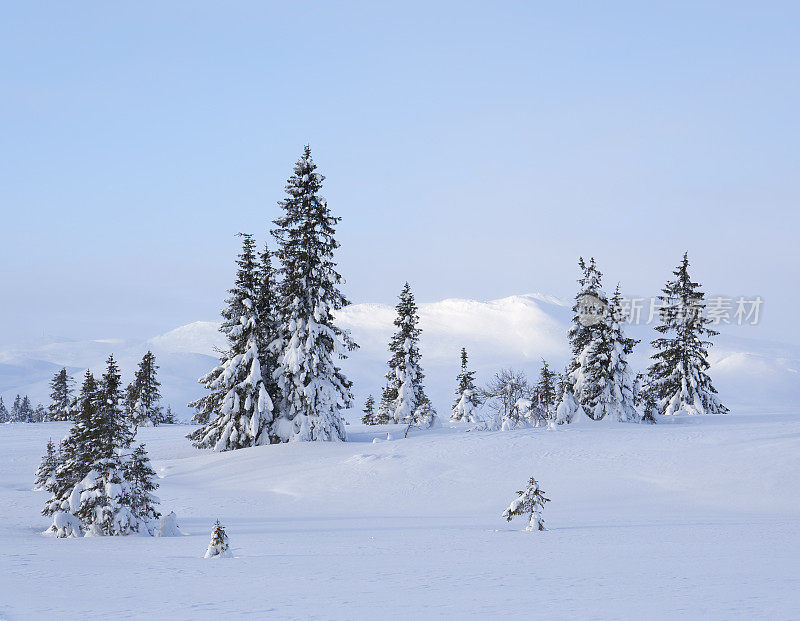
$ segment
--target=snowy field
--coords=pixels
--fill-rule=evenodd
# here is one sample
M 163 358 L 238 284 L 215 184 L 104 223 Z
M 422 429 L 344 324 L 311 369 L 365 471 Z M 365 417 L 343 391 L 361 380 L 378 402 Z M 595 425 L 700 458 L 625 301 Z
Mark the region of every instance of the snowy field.
M 440 618 L 631 618 L 798 619 L 800 613 L 800 415 L 776 414 L 683 419 L 660 425 L 596 425 L 552 431 L 468 432 L 454 425 L 404 438 L 398 427 L 348 426 L 351 442 L 277 445 L 217 454 L 193 449 L 183 437 L 189 426 L 140 429 L 160 477 L 161 510 L 174 510 L 185 536 L 178 538 L 89 538 L 58 540 L 39 535 L 50 522 L 39 514 L 46 495 L 31 490 L 34 472 L 49 436 L 59 440 L 69 428 L 63 423 L 0 425 L 0 577 L 0 618 L 104 619 L 115 618 L 186 619 L 233 617 L 297 619 Z M 546 533 L 524 533 L 525 519 L 507 523 L 499 515 L 533 473 L 552 500 L 545 509 Z M 218 518 L 227 527 L 235 558 L 203 560 L 213 521 Z M 386 441 L 387 430 L 397 439 Z

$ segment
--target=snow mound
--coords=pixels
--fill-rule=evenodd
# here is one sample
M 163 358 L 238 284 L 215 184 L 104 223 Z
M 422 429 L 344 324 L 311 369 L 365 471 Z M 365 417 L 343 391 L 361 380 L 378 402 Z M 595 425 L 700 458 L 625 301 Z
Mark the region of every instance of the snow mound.
M 176 514 L 173 511 L 168 514 L 163 516 L 160 520 L 156 535 L 158 537 L 176 537 L 184 535 L 179 529 L 177 522 Z

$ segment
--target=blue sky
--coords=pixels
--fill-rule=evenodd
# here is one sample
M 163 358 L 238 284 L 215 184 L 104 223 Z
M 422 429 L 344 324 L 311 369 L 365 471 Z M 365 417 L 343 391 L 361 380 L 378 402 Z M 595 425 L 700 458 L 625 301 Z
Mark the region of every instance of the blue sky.
M 0 344 L 42 334 L 72 337 L 146 337 L 191 321 L 216 317 L 232 274 L 238 231 L 253 232 L 263 242 L 292 164 L 308 141 L 326 181 L 325 195 L 341 222 L 339 263 L 352 301 L 391 302 L 408 279 L 422 302 L 455 296 L 486 299 L 533 291 L 573 296 L 579 255 L 594 255 L 611 286 L 619 280 L 629 294 L 654 295 L 687 249 L 697 277 L 709 293 L 763 296 L 763 323 L 745 335 L 799 342 L 797 289 L 800 108 L 798 4 L 729 2 L 611 3 L 476 2 L 398 3 L 19 2 L 5 6 L 0 39 L 2 234 L 0 238 Z

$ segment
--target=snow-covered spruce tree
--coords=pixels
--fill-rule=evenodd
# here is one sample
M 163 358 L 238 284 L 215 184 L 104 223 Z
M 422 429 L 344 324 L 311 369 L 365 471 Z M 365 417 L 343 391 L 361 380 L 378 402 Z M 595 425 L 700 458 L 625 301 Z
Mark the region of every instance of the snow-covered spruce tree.
M 279 304 L 282 314 L 280 351 L 275 375 L 280 393 L 278 417 L 273 425 L 274 441 L 346 441 L 346 433 L 341 411 L 352 405 L 351 383 L 335 363 L 335 358 L 342 359 L 357 346 L 348 333 L 335 326 L 333 312 L 350 304 L 338 288 L 342 281 L 333 259 L 334 251 L 340 246 L 334 237 L 339 218 L 332 215 L 325 200 L 320 194 L 324 177 L 317 172 L 307 145 L 285 187 L 287 197 L 278 204 L 285 214 L 274 221 L 276 228 L 271 231 L 277 242 L 276 255 L 280 262 Z
M 36 407 L 33 412 L 33 418 L 34 422 L 45 422 L 49 420 L 49 413 L 47 409 L 40 402 Z
M 558 399 L 556 391 L 556 373 L 551 370 L 547 362 L 543 359 L 539 379 L 535 388 L 536 403 L 544 418 L 549 421 L 554 421 L 556 418 L 556 409 L 558 405 Z
M 251 235 L 243 234 L 243 248 L 237 259 L 238 268 L 234 287 L 230 291 L 222 315 L 224 320 L 219 330 L 227 337 L 229 349 L 221 354 L 220 365 L 199 380 L 211 393 L 189 404 L 198 410 L 195 420 L 207 422 L 187 436 L 196 447 L 225 451 L 271 443 L 270 426 L 273 420 L 273 403 L 262 377 L 260 349 L 260 319 L 255 301 L 258 287 L 258 273 L 254 242 Z
M 36 473 L 34 489 L 37 491 L 46 490 L 50 490 L 54 485 L 56 469 L 58 466 L 58 458 L 55 445 L 50 438 L 46 446 L 46 452 Z
M 514 516 L 529 516 L 529 522 L 525 530 L 530 531 L 534 530 L 541 531 L 546 530 L 542 516 L 542 512 L 544 508 L 544 504 L 550 500 L 544 496 L 545 492 L 540 489 L 538 483 L 533 476 L 531 477 L 525 490 L 517 492 L 518 496 L 501 515 L 510 522 Z
M 451 420 L 455 421 L 466 420 L 464 417 L 467 410 L 471 412 L 469 418 L 474 418 L 474 411 L 480 405 L 474 380 L 475 376 L 475 372 L 468 369 L 468 358 L 466 349 L 462 347 L 461 352 L 461 368 L 457 378 L 457 387 L 455 393 L 454 403 L 451 416 Z M 471 420 L 468 422 L 475 422 Z
M 657 422 L 656 417 L 658 413 L 658 400 L 655 396 L 652 388 L 647 382 L 647 374 L 639 372 L 636 376 L 634 387 L 635 403 L 637 408 L 640 413 L 640 423 L 654 424 Z
M 645 423 L 653 424 L 657 422 L 656 416 L 658 413 L 658 400 L 655 396 L 654 392 L 650 390 L 646 390 L 642 395 L 640 409 L 641 407 L 641 417 L 640 422 Z
M 649 383 L 658 399 L 659 413 L 667 415 L 684 414 L 723 414 L 729 411 L 718 399 L 717 393 L 707 372 L 709 365 L 707 348 L 713 344 L 707 339 L 719 333 L 707 327 L 713 320 L 704 316 L 704 295 L 698 283 L 692 281 L 688 273 L 689 261 L 687 252 L 674 272 L 675 279 L 667 282 L 659 299 L 663 305 L 660 312 L 661 324 L 654 328 L 663 335 L 651 342 L 656 352 L 650 357 L 655 361 L 649 368 Z
M 370 394 L 367 399 L 363 410 L 362 423 L 366 425 L 372 425 L 376 424 L 376 419 L 374 409 L 375 400 Z
M 589 416 L 593 417 L 597 388 L 587 376 L 590 363 L 588 358 L 596 342 L 603 338 L 601 334 L 608 329 L 608 300 L 601 283 L 602 274 L 598 269 L 593 257 L 587 264 L 581 256 L 578 263 L 583 275 L 579 280 L 580 289 L 574 300 L 572 325 L 568 331 L 571 351 L 571 358 L 568 365 L 569 379 L 573 395 Z
M 144 444 L 139 444 L 131 454 L 124 466 L 124 474 L 126 479 L 130 484 L 130 506 L 132 513 L 138 517 L 152 534 L 155 521 L 160 518 L 160 513 L 155 509 L 155 505 L 159 504 L 159 499 L 151 493 L 159 486 L 154 482 L 155 472 L 151 466 L 149 458 Z
M 425 424 L 433 410 L 429 408 L 430 402 L 425 394 L 423 384 L 424 374 L 420 364 L 419 340 L 421 331 L 418 327 L 419 318 L 415 301 L 409 283 L 405 282 L 396 307 L 397 316 L 394 322 L 397 330 L 390 340 L 389 349 L 392 355 L 388 363 L 389 369 L 387 376 L 390 388 L 390 395 L 394 397 L 390 412 L 390 416 L 395 423 L 405 423 Z M 435 418 L 435 411 L 430 422 Z M 427 407 L 420 410 L 423 405 Z
M 10 416 L 6 406 L 3 401 L 2 397 L 0 395 L 0 423 L 6 423 L 10 421 Z
M 388 383 L 383 388 L 381 392 L 381 398 L 375 417 L 375 424 L 387 424 L 392 422 L 391 414 L 393 401 L 396 395 L 393 396 L 393 392 L 390 385 Z
M 22 400 L 19 414 L 18 414 L 20 422 L 35 422 L 34 409 L 33 405 L 28 395 L 25 395 Z
M 175 424 L 176 420 L 173 412 L 170 405 L 168 405 L 166 410 L 164 414 L 163 424 Z
M 74 403 L 73 389 L 74 381 L 67 373 L 66 368 L 62 368 L 54 377 L 50 384 L 51 392 L 51 403 L 49 407 L 49 415 L 51 420 L 58 421 L 71 420 L 72 410 Z
M 204 558 L 212 558 L 216 557 L 223 558 L 233 556 L 230 550 L 229 539 L 224 528 L 217 519 L 212 532 L 211 540 L 204 556 Z
M 638 341 L 624 336 L 622 328 L 625 318 L 622 306 L 622 296 L 618 285 L 609 306 L 608 313 L 602 318 L 606 328 L 598 331 L 583 360 L 582 373 L 587 382 L 584 388 L 584 394 L 588 394 L 592 409 L 587 411 L 593 419 L 611 422 L 636 422 L 639 417 L 635 405 L 634 381 L 629 370 L 627 358 Z
M 143 426 L 154 426 L 160 424 L 163 419 L 163 410 L 160 404 L 161 396 L 159 389 L 161 385 L 157 378 L 157 371 L 159 367 L 156 363 L 154 354 L 148 350 L 139 364 L 134 380 L 129 388 L 126 397 L 130 405 L 130 422 L 134 427 Z
M 22 406 L 21 408 L 22 401 L 21 396 L 17 394 L 12 404 L 9 415 L 9 422 L 16 423 L 21 421 Z

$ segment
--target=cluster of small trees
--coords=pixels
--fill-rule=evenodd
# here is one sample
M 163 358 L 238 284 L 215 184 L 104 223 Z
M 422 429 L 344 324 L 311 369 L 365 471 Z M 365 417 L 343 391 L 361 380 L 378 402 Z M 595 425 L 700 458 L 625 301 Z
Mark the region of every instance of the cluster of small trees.
M 243 234 L 243 248 L 238 257 L 236 279 L 222 314 L 224 320 L 220 329 L 227 339 L 228 348 L 220 354 L 220 364 L 199 380 L 210 392 L 189 405 L 197 409 L 194 420 L 203 425 L 188 436 L 196 447 L 224 451 L 253 446 L 294 441 L 346 441 L 345 423 L 340 413 L 352 403 L 351 383 L 335 363 L 358 346 L 333 322 L 333 312 L 350 304 L 339 290 L 341 279 L 332 257 L 339 244 L 333 237 L 339 218 L 333 216 L 320 192 L 324 178 L 317 170 L 307 145 L 285 187 L 287 197 L 279 203 L 284 215 L 275 220 L 271 233 L 277 245 L 274 255 L 278 262 L 277 270 L 272 265 L 273 254 L 267 246 L 259 254 L 252 235 Z
M 461 366 L 451 420 L 483 423 L 493 428 L 511 429 L 515 427 L 566 424 L 585 419 L 619 422 L 656 422 L 656 415 L 723 413 L 729 411 L 720 402 L 707 371 L 709 338 L 717 333 L 706 326 L 712 321 L 704 316 L 704 296 L 699 284 L 692 281 L 688 272 L 688 255 L 684 254 L 682 261 L 674 272 L 675 278 L 667 282 L 661 296 L 660 324 L 655 328 L 661 336 L 653 340 L 653 363 L 645 373 L 633 374 L 627 361 L 638 341 L 624 335 L 623 326 L 626 319 L 619 285 L 610 300 L 602 289 L 602 276 L 593 258 L 587 264 L 581 257 L 579 264 L 582 272 L 579 291 L 575 298 L 573 322 L 568 334 L 572 358 L 563 373 L 554 373 L 544 359 L 537 383 L 530 383 L 523 372 L 503 369 L 483 388 L 475 388 L 473 374 L 467 369 L 467 352 L 462 348 Z
M 507 430 L 521 427 L 553 425 L 557 418 L 558 394 L 565 381 L 563 375 L 554 373 L 550 368 L 547 362 L 543 361 L 538 381 L 532 384 L 523 372 L 510 369 L 501 369 L 484 387 L 467 389 L 453 410 L 451 420 L 462 420 L 466 422 L 481 423 L 492 429 L 500 428 Z
M 726 413 L 708 374 L 708 338 L 717 334 L 707 326 L 712 321 L 704 315 L 704 295 L 699 285 L 690 279 L 688 255 L 684 256 L 659 297 L 661 323 L 655 329 L 661 335 L 653 341 L 652 364 L 645 373 L 633 374 L 627 359 L 639 341 L 626 336 L 623 328 L 626 318 L 619 284 L 610 300 L 602 288 L 602 275 L 592 258 L 588 263 L 580 259 L 580 288 L 575 300 L 573 321 L 568 333 L 571 357 L 565 371 L 557 373 L 543 360 L 537 382 L 530 382 L 523 372 L 507 369 L 500 370 L 483 388 L 475 386 L 475 373 L 469 369 L 466 349 L 461 349 L 461 365 L 450 420 L 478 423 L 489 429 L 511 429 L 519 427 L 567 424 L 582 420 L 618 422 L 656 422 L 656 415 Z M 374 397 L 368 396 L 362 419 L 364 424 L 406 423 L 430 426 L 436 417 L 422 386 L 423 373 L 420 362 L 418 317 L 413 295 L 407 282 L 397 304 L 396 332 L 388 345 L 392 356 L 377 412 Z
M 148 351 L 143 357 L 135 373 L 133 380 L 123 392 L 123 406 L 126 418 L 133 427 L 175 423 L 174 416 L 169 405 L 165 410 L 161 404 L 160 383 L 157 378 L 158 365 L 152 352 Z M 50 384 L 51 392 L 51 403 L 48 408 L 48 420 L 57 421 L 73 420 L 79 408 L 78 398 L 74 394 L 74 381 L 65 368 L 55 374 Z
M 21 396 L 17 394 L 9 411 L 3 400 L 0 396 L 0 423 L 37 423 L 49 420 L 48 412 L 43 405 L 38 404 L 35 408 L 27 395 Z
M 70 416 L 75 423 L 57 449 L 51 440 L 36 475 L 36 488 L 50 492 L 42 514 L 53 517 L 53 523 L 46 532 L 57 537 L 97 536 L 139 534 L 152 535 L 159 515 L 155 508 L 159 500 L 151 494 L 157 486 L 144 444 L 133 446 L 136 430 L 125 410 L 125 393 L 116 361 L 111 355 L 107 360 L 105 372 L 99 381 L 87 370 L 79 395 L 71 404 Z

